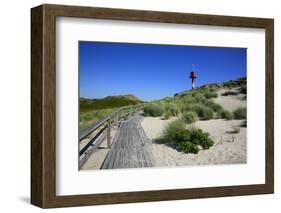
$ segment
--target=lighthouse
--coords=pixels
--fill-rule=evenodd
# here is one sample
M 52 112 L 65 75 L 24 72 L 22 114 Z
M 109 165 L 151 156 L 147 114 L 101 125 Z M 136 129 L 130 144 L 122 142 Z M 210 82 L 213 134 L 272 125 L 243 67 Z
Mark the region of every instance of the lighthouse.
M 195 66 L 196 65 L 192 64 L 192 67 L 189 78 L 191 78 L 192 82 L 192 89 L 196 88 L 195 87 L 195 80 L 197 77 L 195 71 Z

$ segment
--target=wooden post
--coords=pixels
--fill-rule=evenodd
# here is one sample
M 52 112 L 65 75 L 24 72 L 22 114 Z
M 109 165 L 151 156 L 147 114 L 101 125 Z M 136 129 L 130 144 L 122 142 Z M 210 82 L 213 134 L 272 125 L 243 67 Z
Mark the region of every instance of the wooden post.
M 128 109 L 126 109 L 122 112 L 122 116 L 125 122 L 126 119 L 126 110 Z
M 116 130 L 118 128 L 119 116 L 119 112 L 117 112 L 115 116 L 115 124 Z
M 107 148 L 110 148 L 111 146 L 111 122 L 110 118 L 107 122 Z
M 123 109 L 120 113 L 120 119 L 122 122 L 123 119 L 124 111 Z

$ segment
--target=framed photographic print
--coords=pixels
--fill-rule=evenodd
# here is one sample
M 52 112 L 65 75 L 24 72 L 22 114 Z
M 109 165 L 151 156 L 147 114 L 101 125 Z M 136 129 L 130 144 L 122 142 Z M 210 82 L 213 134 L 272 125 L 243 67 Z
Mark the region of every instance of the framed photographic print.
M 32 105 L 31 178 L 31 204 L 44 208 L 169 200 L 273 193 L 274 188 L 274 19 L 192 14 L 56 5 L 42 5 L 31 9 L 31 59 Z

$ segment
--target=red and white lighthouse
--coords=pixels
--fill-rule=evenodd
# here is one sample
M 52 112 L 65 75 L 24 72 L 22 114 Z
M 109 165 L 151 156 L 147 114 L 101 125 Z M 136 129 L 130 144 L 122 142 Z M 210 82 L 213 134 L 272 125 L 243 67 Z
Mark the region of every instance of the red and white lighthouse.
M 188 77 L 192 79 L 192 89 L 196 88 L 195 87 L 195 80 L 197 77 L 196 73 L 195 72 L 195 66 L 196 65 L 192 64 L 192 68 L 190 73 L 190 77 Z

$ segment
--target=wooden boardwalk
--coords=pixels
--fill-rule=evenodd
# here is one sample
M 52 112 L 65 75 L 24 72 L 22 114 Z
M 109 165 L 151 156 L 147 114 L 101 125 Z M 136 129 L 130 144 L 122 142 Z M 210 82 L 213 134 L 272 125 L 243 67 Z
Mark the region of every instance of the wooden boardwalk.
M 111 148 L 106 157 L 101 169 L 107 169 L 128 168 L 153 167 L 153 157 L 151 151 L 151 146 L 152 146 L 151 142 L 146 135 L 141 125 L 141 121 L 144 120 L 142 116 L 137 114 L 131 117 L 127 121 L 123 121 L 113 140 Z

